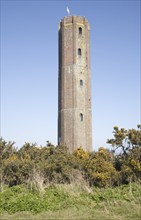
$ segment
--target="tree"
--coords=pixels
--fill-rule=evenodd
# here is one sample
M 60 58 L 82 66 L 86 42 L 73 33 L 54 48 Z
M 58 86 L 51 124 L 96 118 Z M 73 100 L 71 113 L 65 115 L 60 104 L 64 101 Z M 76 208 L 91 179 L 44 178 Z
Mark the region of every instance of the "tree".
M 137 130 L 133 129 L 126 130 L 123 128 L 119 129 L 116 125 L 114 128 L 114 132 L 113 130 L 114 135 L 114 139 L 109 139 L 108 138 L 107 143 L 111 144 L 115 152 L 118 149 L 120 149 L 122 154 L 127 155 L 128 151 L 135 148 L 140 148 L 141 146 L 141 125 L 138 125 L 137 128 L 138 128 Z
M 119 129 L 116 125 L 114 128 L 114 132 L 113 130 L 114 135 L 114 139 L 109 139 L 108 138 L 107 143 L 111 144 L 114 150 L 114 153 L 116 150 L 120 150 L 120 153 L 115 155 L 116 158 L 115 163 L 115 168 L 120 171 L 122 184 L 123 183 L 127 183 L 131 181 L 135 181 L 140 179 L 141 173 L 141 125 L 139 125 L 138 124 L 137 129 L 132 129 L 126 130 L 123 128 Z

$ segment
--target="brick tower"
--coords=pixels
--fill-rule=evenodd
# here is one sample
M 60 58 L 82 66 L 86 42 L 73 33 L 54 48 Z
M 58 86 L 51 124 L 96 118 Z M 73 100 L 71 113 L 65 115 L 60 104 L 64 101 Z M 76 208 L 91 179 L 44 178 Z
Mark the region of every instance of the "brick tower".
M 92 124 L 91 101 L 91 96 L 90 63 L 90 42 L 89 37 L 90 27 L 88 22 L 85 17 L 75 16 L 68 16 L 63 18 L 60 22 L 59 27 L 59 62 L 58 99 L 58 144 L 67 146 L 71 153 L 76 147 L 81 147 L 87 151 L 92 151 Z

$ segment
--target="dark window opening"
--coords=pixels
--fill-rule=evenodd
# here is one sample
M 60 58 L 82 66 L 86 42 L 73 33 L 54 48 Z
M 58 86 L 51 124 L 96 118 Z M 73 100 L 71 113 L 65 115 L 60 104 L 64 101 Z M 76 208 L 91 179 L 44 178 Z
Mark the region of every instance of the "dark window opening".
M 80 121 L 83 121 L 83 115 L 84 114 L 80 113 Z
M 61 141 L 61 137 L 59 137 L 59 145 Z
M 83 80 L 80 80 L 80 86 L 83 86 Z
M 82 49 L 78 48 L 78 55 L 81 56 L 81 50 Z
M 79 35 L 82 35 L 82 29 L 83 28 L 79 27 Z

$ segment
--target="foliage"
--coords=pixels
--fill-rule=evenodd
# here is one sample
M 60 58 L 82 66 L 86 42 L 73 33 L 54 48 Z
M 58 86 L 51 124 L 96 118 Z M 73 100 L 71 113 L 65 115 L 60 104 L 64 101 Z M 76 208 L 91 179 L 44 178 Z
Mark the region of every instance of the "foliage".
M 113 164 L 113 157 L 112 153 L 102 147 L 96 152 L 96 153 L 91 155 L 86 165 L 86 173 L 91 185 L 93 185 L 101 187 L 112 186 L 116 185 L 118 173 L 115 168 Z
M 7 142 L 1 138 L 0 141 L 0 173 L 1 189 L 4 183 L 9 186 L 15 186 L 21 184 L 27 184 L 31 189 L 35 187 L 40 191 L 44 191 L 45 185 L 52 183 L 55 184 L 62 184 L 83 183 L 85 182 L 87 186 L 110 187 L 131 182 L 140 181 L 141 171 L 141 127 L 139 124 L 137 130 L 133 129 L 126 130 L 123 128 L 119 129 L 116 125 L 114 128 L 114 139 L 109 139 L 107 143 L 111 144 L 114 151 L 110 151 L 102 147 L 96 152 L 87 152 L 80 147 L 76 149 L 71 154 L 66 146 L 54 146 L 48 141 L 46 146 L 42 146 L 38 147 L 36 143 L 30 143 L 26 142 L 19 150 L 14 146 L 15 142 Z M 120 149 L 120 152 L 116 153 L 115 151 Z
M 114 152 L 116 149 L 120 149 L 121 150 L 121 154 L 126 155 L 127 155 L 129 151 L 134 149 L 137 148 L 141 148 L 141 125 L 137 125 L 137 130 L 133 129 L 126 130 L 123 128 L 119 129 L 117 125 L 116 127 L 115 125 L 113 133 L 114 135 L 114 139 L 109 139 L 108 138 L 107 143 L 111 144 L 114 149 Z
M 108 140 L 108 143 L 112 145 L 112 152 L 102 147 L 100 147 L 97 152 L 87 152 L 80 148 L 75 149 L 73 153 L 70 153 L 66 146 L 54 146 L 48 141 L 47 145 L 38 147 L 36 143 L 26 143 L 19 149 L 16 148 L 14 142 L 7 142 L 1 138 L 0 141 L 0 179 L 1 183 L 0 198 L 0 213 L 2 217 L 5 213 L 14 214 L 14 213 L 27 212 L 34 214 L 41 213 L 57 213 L 59 217 L 66 210 L 77 210 L 70 214 L 76 218 L 78 216 L 73 214 L 78 212 L 78 210 L 86 210 L 81 215 L 81 219 L 89 219 L 96 216 L 96 210 L 99 210 L 99 214 L 103 212 L 104 219 L 117 219 L 121 219 L 121 212 L 124 213 L 123 219 L 128 219 L 129 214 L 132 219 L 140 219 L 139 209 L 141 200 L 140 198 L 141 192 L 140 180 L 141 174 L 141 126 L 139 125 L 136 130 L 132 129 L 126 130 L 123 128 L 114 127 L 114 138 Z M 118 217 L 116 218 L 112 213 L 117 211 Z M 66 219 L 71 218 L 68 213 Z M 106 214 L 107 218 L 105 218 L 104 211 Z M 87 209 L 90 214 L 86 213 Z M 137 211 L 132 212 L 132 209 Z M 9 214 L 7 219 L 10 219 Z
M 116 125 L 114 128 L 114 132 L 113 130 L 114 135 L 114 139 L 109 139 L 108 138 L 107 143 L 111 144 L 114 150 L 114 153 L 116 150 L 120 150 L 120 154 L 116 155 L 115 156 L 115 168 L 120 171 L 120 174 L 119 183 L 128 183 L 132 181 L 140 180 L 141 174 L 141 125 L 137 125 L 137 130 L 133 129 L 126 130 L 123 128 L 119 129 Z
M 140 195 L 141 193 L 141 186 L 138 184 L 132 184 L 128 185 L 123 185 L 119 187 L 111 188 L 105 188 L 101 189 L 97 187 L 93 187 L 91 192 L 89 193 L 85 191 L 79 190 L 79 193 L 75 185 L 73 185 L 71 190 L 67 190 L 69 185 L 64 184 L 62 185 L 50 185 L 46 187 L 44 192 L 42 193 L 34 188 L 29 190 L 26 185 L 15 186 L 11 187 L 4 186 L 3 192 L 0 192 L 0 198 L 1 202 L 0 209 L 0 214 L 7 213 L 11 214 L 18 212 L 28 211 L 35 214 L 47 211 L 54 211 L 54 212 L 68 209 L 69 208 L 75 208 L 78 210 L 83 207 L 84 210 L 90 209 L 95 210 L 101 208 L 102 210 L 105 206 L 104 203 L 108 206 L 115 206 L 115 204 L 124 204 L 127 202 L 129 204 L 134 201 L 134 203 L 139 205 L 141 201 Z
M 12 186 L 14 187 L 4 189 L 1 193 L 1 207 L 0 212 L 4 212 L 13 213 L 20 211 L 30 211 L 34 213 L 36 213 L 49 210 L 58 210 L 56 209 L 60 208 L 60 202 L 65 200 L 66 198 L 67 200 L 67 193 L 64 192 L 59 189 L 56 189 L 56 187 L 51 186 L 43 193 L 45 194 L 40 194 L 40 192 L 35 190 L 35 189 L 30 190 L 23 186 Z

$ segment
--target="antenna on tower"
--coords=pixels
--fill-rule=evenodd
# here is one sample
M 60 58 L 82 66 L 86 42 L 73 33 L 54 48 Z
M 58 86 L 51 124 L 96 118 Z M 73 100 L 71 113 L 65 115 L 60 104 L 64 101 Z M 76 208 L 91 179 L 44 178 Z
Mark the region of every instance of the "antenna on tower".
M 67 5 L 66 9 L 69 16 L 70 15 L 70 11 Z

